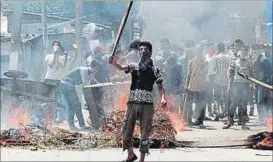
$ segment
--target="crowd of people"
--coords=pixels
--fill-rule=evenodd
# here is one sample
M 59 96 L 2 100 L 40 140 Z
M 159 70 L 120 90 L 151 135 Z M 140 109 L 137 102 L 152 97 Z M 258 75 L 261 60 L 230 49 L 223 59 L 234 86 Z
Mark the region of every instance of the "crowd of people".
M 238 118 L 238 124 L 242 125 L 242 129 L 250 129 L 245 125 L 249 120 L 249 116 L 254 116 L 254 105 L 257 105 L 259 120 L 259 124 L 265 124 L 264 120 L 272 109 L 272 95 L 268 89 L 250 82 L 236 74 L 239 72 L 255 78 L 267 84 L 272 84 L 272 48 L 271 44 L 261 44 L 245 45 L 241 39 L 236 40 L 230 44 L 225 44 L 221 42 L 217 44 L 204 40 L 199 43 L 188 41 L 183 47 L 173 45 L 166 36 L 160 40 L 160 49 L 150 56 L 153 61 L 154 66 L 157 67 L 160 74 L 164 80 L 163 84 L 165 95 L 174 96 L 182 114 L 181 118 L 189 125 L 196 125 L 205 128 L 203 121 L 207 119 L 218 120 L 225 117 L 228 120 L 222 129 L 227 129 L 234 125 L 234 119 Z M 81 98 L 77 94 L 75 86 L 108 82 L 113 79 L 118 72 L 109 63 L 109 58 L 113 48 L 113 44 L 108 45 L 106 48 L 98 47 L 93 50 L 88 51 L 85 58 L 86 64 L 73 69 L 69 72 L 63 72 L 74 63 L 77 57 L 77 52 L 71 58 L 66 52 L 60 42 L 54 41 L 52 44 L 53 53 L 46 56 L 45 61 L 47 65 L 47 69 L 45 77 L 45 81 L 58 82 L 57 91 L 58 101 L 59 105 L 63 105 L 67 111 L 67 115 L 63 112 L 56 113 L 55 119 L 59 118 L 61 122 L 65 120 L 66 116 L 71 129 L 77 129 L 74 125 L 74 115 L 75 113 L 82 129 L 86 127 L 81 108 Z M 141 61 L 139 45 L 142 41 L 136 40 L 130 44 L 128 50 L 124 50 L 118 45 L 115 56 L 118 63 L 129 65 L 137 64 Z M 100 92 L 95 95 L 102 96 L 104 92 Z M 76 52 L 77 45 L 73 44 Z
M 238 125 L 242 125 L 242 129 L 250 129 L 245 125 L 249 120 L 249 116 L 254 116 L 254 105 L 257 105 L 259 119 L 258 124 L 265 124 L 265 119 L 272 114 L 272 94 L 270 90 L 250 82 L 237 74 L 238 72 L 255 78 L 267 84 L 272 84 L 272 48 L 271 44 L 259 44 L 247 45 L 240 39 L 235 40 L 232 44 L 225 44 L 221 42 L 217 44 L 204 40 L 197 44 L 191 41 L 186 44 L 184 50 L 172 50 L 170 42 L 167 37 L 161 40 L 161 49 L 155 57 L 155 65 L 160 67 L 163 74 L 165 90 L 168 95 L 175 95 L 179 98 L 181 111 L 184 119 L 188 125 L 196 125 L 204 128 L 203 120 L 212 118 L 217 121 L 226 117 L 227 121 L 222 129 L 227 129 L 234 125 L 234 118 L 238 118 Z M 192 106 L 195 102 L 195 107 L 194 112 Z M 208 111 L 208 117 L 205 115 Z M 251 109 L 248 111 L 248 106 Z M 178 53 L 184 51 L 182 54 Z
M 113 44 L 108 45 L 106 48 L 98 47 L 86 53 L 85 64 L 71 69 L 68 73 L 63 70 L 70 67 L 75 61 L 77 57 L 77 51 L 71 58 L 65 51 L 60 41 L 54 41 L 52 44 L 52 54 L 47 55 L 45 59 L 47 66 L 46 74 L 44 79 L 48 82 L 53 82 L 57 84 L 57 105 L 62 105 L 66 111 L 68 124 L 71 130 L 80 130 L 75 126 L 74 117 L 76 115 L 81 129 L 89 129 L 83 117 L 81 100 L 77 93 L 76 86 L 81 85 L 87 85 L 108 82 L 115 78 L 122 79 L 121 75 L 131 74 L 131 85 L 128 97 L 128 106 L 125 117 L 124 126 L 123 146 L 124 150 L 128 149 L 128 156 L 127 161 L 137 158 L 133 152 L 131 140 L 135 123 L 138 118 L 141 124 L 141 142 L 140 147 L 141 157 L 142 161 L 148 151 L 149 142 L 148 139 L 152 124 L 154 111 L 155 92 L 153 91 L 155 82 L 158 86 L 161 104 L 164 108 L 168 103 L 165 96 L 174 96 L 175 102 L 179 105 L 182 119 L 189 125 L 193 125 L 198 126 L 202 129 L 206 128 L 204 124 L 204 120 L 209 119 L 218 121 L 222 118 L 226 118 L 226 122 L 222 129 L 228 129 L 234 125 L 234 119 L 238 118 L 238 124 L 243 129 L 250 129 L 246 124 L 249 120 L 249 116 L 254 116 L 254 105 L 256 105 L 258 112 L 258 124 L 264 125 L 266 117 L 271 117 L 272 111 L 272 92 L 261 85 L 257 85 L 239 76 L 238 72 L 248 76 L 253 77 L 265 83 L 272 85 L 272 48 L 271 44 L 261 44 L 247 45 L 240 39 L 235 40 L 232 44 L 225 44 L 221 42 L 216 44 L 205 40 L 198 43 L 189 40 L 183 47 L 179 46 L 174 46 L 166 36 L 160 40 L 161 48 L 155 52 L 151 43 L 144 41 L 136 40 L 131 43 L 128 50 L 123 50 L 119 44 L 114 57 L 110 55 L 113 49 Z M 58 109 L 53 121 L 60 122 L 65 121 L 65 113 Z M 102 101 L 103 91 L 99 91 L 94 94 L 94 99 Z M 77 49 L 77 45 L 73 44 L 74 48 Z M 125 73 L 120 73 L 117 71 L 124 71 Z

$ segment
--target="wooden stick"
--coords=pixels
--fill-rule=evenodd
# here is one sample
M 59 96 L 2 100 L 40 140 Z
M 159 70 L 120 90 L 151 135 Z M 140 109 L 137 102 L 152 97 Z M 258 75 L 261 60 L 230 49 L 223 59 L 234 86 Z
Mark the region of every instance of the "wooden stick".
M 112 56 L 114 56 L 116 51 L 117 46 L 119 42 L 121 36 L 126 23 L 131 9 L 133 4 L 133 1 L 129 1 L 129 2 L 124 15 L 120 24 L 118 32 L 116 36 L 116 37 L 112 53 Z
M 237 72 L 238 75 L 250 81 L 262 86 L 268 89 L 273 90 L 273 86 L 271 85 L 269 85 L 263 82 L 249 76 L 245 74 L 243 74 L 239 72 Z

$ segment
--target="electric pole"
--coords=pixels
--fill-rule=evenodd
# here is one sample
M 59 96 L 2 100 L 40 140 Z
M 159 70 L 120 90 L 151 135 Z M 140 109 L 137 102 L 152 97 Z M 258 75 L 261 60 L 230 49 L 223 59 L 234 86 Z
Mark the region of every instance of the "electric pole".
M 77 65 L 82 62 L 82 59 L 80 57 L 82 53 L 82 25 L 83 11 L 82 0 L 76 0 L 76 43 L 78 47 L 77 50 L 77 59 L 76 63 Z
M 12 68 L 12 70 L 22 70 L 23 68 L 23 61 L 24 59 L 23 54 L 21 50 L 21 26 L 22 8 L 23 2 L 19 1 L 14 1 L 12 4 L 12 25 L 11 38 L 12 50 L 10 58 L 10 68 Z
M 44 33 L 42 33 L 43 37 L 43 47 L 44 57 L 47 53 L 48 46 L 48 42 L 47 27 L 47 18 L 46 20 L 47 16 L 46 4 L 46 0 L 43 0 L 41 3 L 41 12 L 42 16 L 41 14 L 43 30 L 42 32 Z

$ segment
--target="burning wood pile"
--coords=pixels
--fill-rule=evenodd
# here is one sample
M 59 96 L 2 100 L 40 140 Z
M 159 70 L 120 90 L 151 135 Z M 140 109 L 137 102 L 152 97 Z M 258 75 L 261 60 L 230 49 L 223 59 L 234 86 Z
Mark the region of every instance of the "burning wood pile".
M 85 134 L 76 132 L 72 132 L 64 129 L 58 128 L 54 128 L 50 131 L 45 129 L 42 127 L 34 127 L 36 128 L 13 129 L 5 130 L 1 132 L 0 143 L 1 147 L 24 147 L 24 148 L 29 146 L 39 148 L 49 149 L 72 150 L 86 150 L 94 148 L 99 148 L 118 147 L 116 140 L 108 135 L 103 134 L 98 132 L 90 132 L 89 134 Z
M 152 135 L 150 137 L 151 139 L 166 140 L 175 140 L 176 131 L 173 124 L 168 115 L 160 110 L 157 109 L 154 114 L 153 129 Z M 115 137 L 121 141 L 122 135 L 122 129 L 125 112 L 126 111 L 118 110 L 113 112 L 112 112 L 108 118 L 102 130 L 104 133 L 111 134 L 112 137 Z M 134 131 L 134 137 L 139 137 L 140 135 L 140 124 L 141 123 L 137 122 L 136 127 Z
M 265 150 L 273 150 L 273 132 L 263 132 L 247 137 L 246 142 L 249 143 L 249 147 L 251 148 Z
M 101 132 L 96 132 L 92 131 L 87 134 L 76 132 L 72 132 L 64 129 L 58 128 L 53 128 L 52 130 L 48 130 L 46 126 L 33 125 L 29 125 L 23 128 L 19 129 L 12 129 L 1 131 L 0 141 L 0 145 L 6 147 L 13 147 L 15 146 L 19 147 L 34 146 L 38 148 L 56 149 L 67 150 L 86 150 L 94 148 L 115 148 L 122 147 L 122 128 L 125 111 L 113 111 L 108 118 L 107 121 L 102 128 Z M 175 136 L 177 132 L 176 131 L 174 125 L 167 114 L 161 111 L 162 110 L 157 110 L 154 117 L 153 132 L 151 136 L 151 142 L 153 143 L 151 147 L 155 148 L 170 147 L 174 147 Z M 138 122 L 134 134 L 134 146 L 138 148 L 139 144 L 140 126 Z

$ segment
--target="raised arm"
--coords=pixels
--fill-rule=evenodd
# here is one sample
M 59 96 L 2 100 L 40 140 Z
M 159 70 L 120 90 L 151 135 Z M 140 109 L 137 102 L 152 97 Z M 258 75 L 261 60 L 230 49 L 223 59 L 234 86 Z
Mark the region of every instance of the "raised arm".
M 67 64 L 68 67 L 72 66 L 75 62 L 77 58 L 78 53 L 76 52 L 78 52 L 77 47 L 78 49 L 77 44 L 73 43 L 73 46 L 75 50 L 74 56 L 73 54 L 71 61 L 70 59 L 69 62 Z
M 131 71 L 132 69 L 133 68 L 128 65 L 120 65 L 120 64 L 116 62 L 116 58 L 114 56 L 110 56 L 109 61 L 110 65 L 111 64 L 117 69 L 121 71 Z

